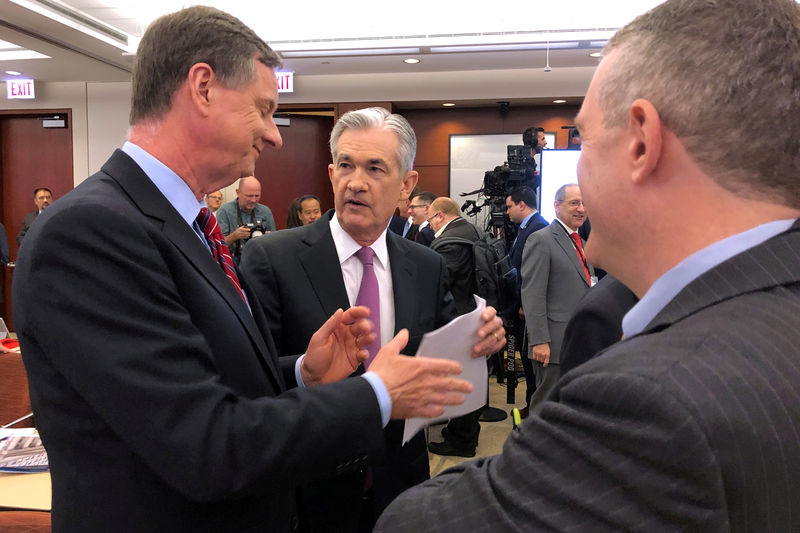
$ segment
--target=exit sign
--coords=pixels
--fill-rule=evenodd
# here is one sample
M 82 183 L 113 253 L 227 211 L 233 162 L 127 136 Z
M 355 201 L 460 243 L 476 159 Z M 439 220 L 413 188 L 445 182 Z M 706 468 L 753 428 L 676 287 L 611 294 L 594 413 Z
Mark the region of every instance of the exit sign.
M 6 81 L 7 91 L 7 99 L 35 99 L 34 80 L 30 79 L 15 79 Z
M 293 72 L 276 72 L 276 76 L 278 84 L 278 93 L 293 93 Z

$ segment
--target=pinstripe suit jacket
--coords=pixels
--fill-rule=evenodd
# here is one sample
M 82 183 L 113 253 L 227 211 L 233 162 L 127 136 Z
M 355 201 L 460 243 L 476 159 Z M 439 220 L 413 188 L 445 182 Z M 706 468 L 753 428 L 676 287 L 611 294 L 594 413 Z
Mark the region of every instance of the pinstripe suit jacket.
M 375 531 L 598 531 L 752 531 L 779 532 L 800 531 L 800 251 L 800 221 L 792 229 L 734 257 L 695 279 L 659 313 L 643 332 L 618 343 L 563 378 L 539 416 L 530 418 L 506 441 L 502 455 L 463 464 L 402 495 L 387 510 Z

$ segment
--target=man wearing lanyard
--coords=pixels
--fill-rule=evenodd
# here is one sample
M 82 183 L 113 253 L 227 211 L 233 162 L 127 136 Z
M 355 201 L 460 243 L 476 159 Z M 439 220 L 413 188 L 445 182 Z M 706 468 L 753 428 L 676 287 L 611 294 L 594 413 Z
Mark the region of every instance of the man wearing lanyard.
M 576 304 L 591 286 L 594 273 L 592 266 L 587 263 L 582 249 L 583 243 L 577 231 L 585 219 L 585 215 L 580 188 L 575 183 L 562 186 L 556 193 L 554 204 L 557 218 L 547 227 L 530 235 L 524 245 L 521 274 L 522 279 L 521 300 L 525 316 L 530 356 L 533 360 L 536 388 L 530 400 L 529 411 L 535 412 L 554 387 L 560 376 L 560 350 L 566 325 Z

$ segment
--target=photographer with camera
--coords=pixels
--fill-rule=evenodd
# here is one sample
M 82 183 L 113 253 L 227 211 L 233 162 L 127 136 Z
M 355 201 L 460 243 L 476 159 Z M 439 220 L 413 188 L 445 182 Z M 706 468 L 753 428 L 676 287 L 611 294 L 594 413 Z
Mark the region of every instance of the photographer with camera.
M 261 196 L 261 184 L 254 176 L 240 178 L 236 191 L 237 199 L 221 206 L 216 213 L 216 217 L 223 235 L 236 263 L 238 263 L 243 248 L 250 239 L 276 230 L 276 228 L 271 210 L 265 205 L 258 203 Z

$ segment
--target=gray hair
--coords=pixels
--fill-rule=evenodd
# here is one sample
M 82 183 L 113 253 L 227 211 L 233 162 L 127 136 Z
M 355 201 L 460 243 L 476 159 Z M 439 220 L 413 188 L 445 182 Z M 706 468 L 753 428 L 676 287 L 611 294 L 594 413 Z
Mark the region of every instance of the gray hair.
M 655 106 L 663 123 L 679 138 L 696 163 L 720 185 L 736 194 L 800 207 L 800 182 L 797 175 L 800 163 L 800 7 L 794 0 L 670 0 L 639 17 L 619 31 L 606 45 L 606 52 L 617 50 L 617 56 L 598 92 L 600 105 L 605 115 L 604 124 L 607 128 L 620 126 L 628 120 L 631 103 L 638 98 L 647 99 Z
M 368 108 L 350 111 L 341 116 L 333 127 L 330 138 L 330 148 L 333 161 L 337 159 L 337 150 L 339 138 L 348 129 L 386 128 L 394 132 L 398 136 L 399 144 L 396 156 L 400 170 L 401 176 L 413 168 L 417 142 L 415 132 L 407 120 L 399 114 L 393 114 L 381 107 Z
M 132 73 L 132 100 L 130 118 L 131 126 L 144 119 L 160 118 L 170 107 L 172 96 L 185 80 L 192 65 L 203 62 L 209 64 L 220 83 L 229 88 L 236 88 L 254 79 L 256 74 L 254 59 L 273 69 L 281 65 L 280 56 L 275 52 L 254 32 L 237 18 L 217 9 L 203 6 L 194 6 L 159 18 L 148 27 L 139 45 Z
M 569 187 L 579 187 L 579 185 L 575 183 L 570 183 L 562 185 L 556 192 L 555 195 L 555 202 L 560 203 L 564 202 L 566 198 L 566 189 Z

